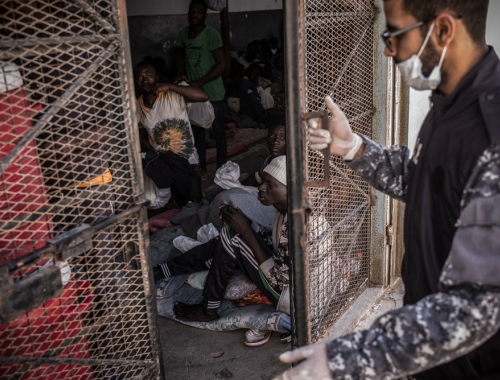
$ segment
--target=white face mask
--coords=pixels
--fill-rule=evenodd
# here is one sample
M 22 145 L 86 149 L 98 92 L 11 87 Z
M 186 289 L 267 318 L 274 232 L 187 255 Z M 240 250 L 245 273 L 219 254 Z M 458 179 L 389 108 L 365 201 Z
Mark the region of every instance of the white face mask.
M 405 82 L 411 87 L 419 91 L 436 89 L 441 81 L 441 68 L 447 49 L 447 45 L 443 50 L 438 67 L 434 67 L 432 71 L 428 77 L 424 77 L 422 70 L 422 62 L 420 57 L 427 44 L 435 24 L 434 22 L 433 22 L 427 35 L 417 55 L 414 54 L 411 58 L 396 65 L 398 68 Z

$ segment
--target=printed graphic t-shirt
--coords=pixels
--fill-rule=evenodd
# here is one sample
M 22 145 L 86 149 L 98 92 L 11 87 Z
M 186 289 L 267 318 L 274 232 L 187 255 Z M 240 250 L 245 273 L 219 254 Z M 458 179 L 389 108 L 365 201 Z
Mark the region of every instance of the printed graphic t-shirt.
M 184 28 L 180 33 L 177 44 L 184 49 L 186 55 L 188 79 L 192 82 L 204 77 L 214 66 L 216 62 L 211 52 L 223 46 L 221 38 L 218 32 L 209 26 L 205 26 L 202 32 L 196 38 L 192 39 L 188 38 L 189 27 Z M 210 101 L 219 101 L 224 99 L 225 93 L 222 77 L 219 77 L 203 85 L 203 89 L 208 93 Z
M 194 145 L 194 140 L 191 127 L 188 116 L 184 97 L 172 91 L 166 91 L 159 94 L 152 108 L 145 106 L 142 94 L 138 99 L 141 111 L 140 125 L 146 129 L 148 133 L 150 143 L 156 149 L 160 151 L 171 151 L 187 159 L 190 164 L 199 164 L 199 159 L 198 154 Z

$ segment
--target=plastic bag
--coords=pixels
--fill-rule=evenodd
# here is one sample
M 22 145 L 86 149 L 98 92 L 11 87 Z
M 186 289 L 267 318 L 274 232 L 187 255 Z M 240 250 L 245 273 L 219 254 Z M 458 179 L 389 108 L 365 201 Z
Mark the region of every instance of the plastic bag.
M 197 240 L 202 243 L 205 243 L 214 238 L 220 235 L 219 234 L 219 233 L 212 223 L 208 223 L 210 224 L 206 224 L 199 228 L 197 232 Z
M 164 207 L 169 201 L 171 197 L 171 188 L 160 189 L 156 186 L 153 180 L 148 176 L 144 174 L 144 188 L 145 198 L 150 201 L 149 209 L 156 209 Z
M 173 241 L 173 243 L 174 247 L 183 253 L 197 246 L 202 244 L 202 243 L 194 239 L 190 238 L 186 236 L 177 236 Z
M 216 172 L 214 180 L 215 183 L 224 189 L 229 189 L 235 187 L 240 187 L 242 186 L 239 181 L 240 173 L 240 169 L 239 165 L 231 161 L 229 161 L 219 168 Z
M 265 109 L 273 108 L 274 106 L 274 99 L 271 93 L 271 88 L 269 87 L 260 92 L 261 100 L 264 110 Z
M 209 9 L 216 11 L 222 11 L 227 5 L 227 1 L 225 0 L 207 0 L 206 2 Z
M 188 116 L 191 124 L 200 127 L 207 129 L 210 128 L 215 118 L 214 110 L 212 105 L 210 101 L 199 103 L 191 103 L 188 107 Z
M 225 292 L 224 298 L 232 300 L 237 300 L 242 298 L 246 296 L 258 288 L 244 273 L 237 269 L 232 275 Z M 204 287 L 207 275 L 208 275 L 209 270 L 190 274 L 187 280 L 188 284 L 194 288 L 202 290 Z

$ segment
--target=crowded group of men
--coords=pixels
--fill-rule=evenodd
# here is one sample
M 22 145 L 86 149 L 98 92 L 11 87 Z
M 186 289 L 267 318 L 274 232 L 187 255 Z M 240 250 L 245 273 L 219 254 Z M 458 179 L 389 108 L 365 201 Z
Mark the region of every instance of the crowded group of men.
M 486 44 L 485 35 L 488 0 L 385 0 L 384 7 L 387 29 L 382 35 L 386 56 L 392 57 L 407 84 L 417 90 L 432 90 L 432 107 L 423 124 L 414 151 L 402 146 L 384 147 L 365 137 L 352 132 L 346 117 L 330 97 L 325 100 L 330 114 L 329 131 L 318 129 L 314 123 L 309 124 L 308 139 L 312 149 L 329 149 L 330 154 L 342 157 L 348 166 L 376 189 L 406 203 L 405 224 L 405 254 L 402 266 L 402 276 L 405 286 L 405 306 L 381 316 L 369 329 L 355 332 L 324 344 L 304 347 L 282 355 L 281 360 L 287 363 L 304 361 L 277 378 L 286 380 L 325 379 L 394 379 L 410 375 L 420 379 L 500 379 L 500 373 L 500 264 L 500 75 L 500 62 L 494 50 Z M 164 297 L 175 275 L 209 270 L 201 304 L 188 305 L 180 303 L 175 306 L 176 318 L 186 321 L 213 321 L 232 273 L 238 266 L 275 307 L 288 290 L 289 270 L 285 126 L 270 122 L 271 114 L 257 105 L 261 54 L 275 54 L 278 50 L 274 41 L 259 53 L 254 43 L 237 61 L 246 68 L 239 105 L 268 130 L 269 158 L 249 182 L 258 189 L 255 201 L 277 210 L 272 230 L 255 229 L 251 219 L 238 208 L 231 205 L 221 207 L 219 216 L 224 224 L 219 237 L 155 268 L 158 298 Z M 155 65 L 140 63 L 134 71 L 139 97 L 140 123 L 145 172 L 160 190 L 171 186 L 175 202 L 187 202 L 186 194 L 196 186 L 191 182 L 174 179 L 175 173 L 187 173 L 187 178 L 193 178 L 202 150 L 196 143 L 196 129 L 188 122 L 187 103 L 211 101 L 215 116 L 212 127 L 217 145 L 217 167 L 226 163 L 226 148 L 224 115 L 225 81 L 221 76 L 226 66 L 220 37 L 215 30 L 205 25 L 207 7 L 203 0 L 192 0 L 189 9 L 189 26 L 181 31 L 177 64 L 179 82 L 184 79 L 189 85 L 159 83 Z M 247 336 L 248 345 L 266 343 L 269 335 L 253 340 Z M 279 72 L 282 58 L 276 57 L 274 70 Z

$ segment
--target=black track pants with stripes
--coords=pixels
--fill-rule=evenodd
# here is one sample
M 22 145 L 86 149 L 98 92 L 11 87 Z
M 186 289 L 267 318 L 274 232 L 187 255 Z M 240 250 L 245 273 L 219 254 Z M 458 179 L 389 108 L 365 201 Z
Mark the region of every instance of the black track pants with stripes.
M 166 275 L 173 276 L 209 270 L 203 292 L 203 306 L 207 309 L 215 309 L 219 307 L 232 274 L 238 266 L 269 300 L 276 306 L 279 299 L 279 295 L 276 290 L 272 289 L 263 275 L 250 249 L 239 235 L 235 234 L 234 230 L 222 228 L 219 239 L 213 239 L 206 243 L 198 246 L 171 260 L 161 265 Z M 261 247 L 272 257 L 272 252 L 259 234 L 254 233 Z

